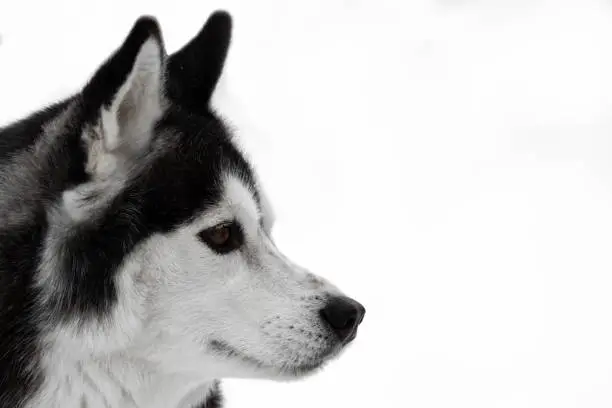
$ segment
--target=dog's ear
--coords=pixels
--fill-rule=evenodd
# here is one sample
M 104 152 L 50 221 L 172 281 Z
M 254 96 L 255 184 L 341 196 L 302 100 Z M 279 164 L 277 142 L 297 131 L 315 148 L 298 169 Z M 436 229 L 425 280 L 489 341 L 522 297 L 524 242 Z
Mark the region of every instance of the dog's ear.
M 222 72 L 231 40 L 232 24 L 232 17 L 226 11 L 217 11 L 211 15 L 197 35 L 186 45 L 168 58 L 167 69 L 167 95 L 175 103 L 183 108 L 195 113 L 205 113 L 208 109 L 210 100 Z
M 153 127 L 162 113 L 162 90 L 165 54 L 160 28 L 155 18 L 144 16 L 136 21 L 124 42 L 98 70 L 84 88 L 81 94 L 81 101 L 88 126 L 84 136 L 88 149 L 88 157 L 87 170 L 94 178 L 106 176 L 113 172 L 121 162 L 142 152 L 149 144 Z

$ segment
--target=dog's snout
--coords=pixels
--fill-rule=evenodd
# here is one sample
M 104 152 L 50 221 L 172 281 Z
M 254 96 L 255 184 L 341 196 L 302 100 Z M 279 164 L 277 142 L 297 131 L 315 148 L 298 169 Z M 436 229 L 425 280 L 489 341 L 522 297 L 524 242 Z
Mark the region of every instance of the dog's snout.
M 353 299 L 343 296 L 331 298 L 324 307 L 320 310 L 320 314 L 324 321 L 328 323 L 342 342 L 348 342 L 354 339 L 358 326 L 363 320 L 365 313 L 365 307 Z

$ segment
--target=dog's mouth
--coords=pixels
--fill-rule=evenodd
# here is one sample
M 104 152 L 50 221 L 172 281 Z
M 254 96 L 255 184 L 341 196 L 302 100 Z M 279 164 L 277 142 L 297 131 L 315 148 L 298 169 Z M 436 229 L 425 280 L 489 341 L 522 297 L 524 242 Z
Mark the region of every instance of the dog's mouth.
M 227 358 L 238 359 L 245 363 L 260 369 L 275 371 L 281 374 L 297 377 L 307 375 L 319 369 L 335 355 L 337 355 L 342 347 L 341 345 L 331 348 L 325 352 L 309 359 L 293 364 L 289 363 L 273 364 L 264 362 L 252 356 L 246 354 L 232 346 L 226 342 L 218 340 L 211 340 L 209 343 L 210 348 L 217 354 L 221 355 Z

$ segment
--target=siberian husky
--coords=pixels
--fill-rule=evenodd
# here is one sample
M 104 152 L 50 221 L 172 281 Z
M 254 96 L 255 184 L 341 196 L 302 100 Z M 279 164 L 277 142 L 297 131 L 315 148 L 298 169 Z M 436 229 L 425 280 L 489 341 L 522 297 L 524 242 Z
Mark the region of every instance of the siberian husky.
M 155 408 L 220 407 L 219 379 L 225 378 L 295 379 L 315 372 L 353 340 L 366 309 L 325 280 L 300 267 L 283 255 L 271 238 L 274 216 L 259 180 L 221 117 L 209 105 L 223 68 L 230 42 L 232 21 L 229 14 L 219 10 L 210 16 L 199 33 L 178 52 L 167 56 L 157 19 L 145 15 L 137 20 L 121 46 L 96 71 L 79 92 L 0 130 L 0 408 Z

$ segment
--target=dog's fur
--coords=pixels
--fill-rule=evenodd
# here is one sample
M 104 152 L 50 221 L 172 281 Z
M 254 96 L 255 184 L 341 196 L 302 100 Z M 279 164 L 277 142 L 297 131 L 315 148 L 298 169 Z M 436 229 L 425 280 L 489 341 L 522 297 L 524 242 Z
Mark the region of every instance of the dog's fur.
M 155 408 L 220 407 L 219 379 L 230 377 L 283 379 L 312 374 L 346 345 L 321 318 L 320 311 L 330 297 L 340 295 L 339 289 L 288 260 L 276 247 L 270 236 L 274 219 L 270 205 L 253 170 L 219 114 L 211 109 L 210 101 L 222 71 L 230 41 L 231 17 L 225 12 L 215 12 L 194 39 L 173 55 L 166 55 L 159 26 L 153 17 L 140 17 L 119 49 L 101 66 L 79 93 L 0 130 L 0 408 L 91 408 L 140 407 Z M 213 226 L 232 221 L 241 247 L 228 253 L 220 253 L 201 235 Z

